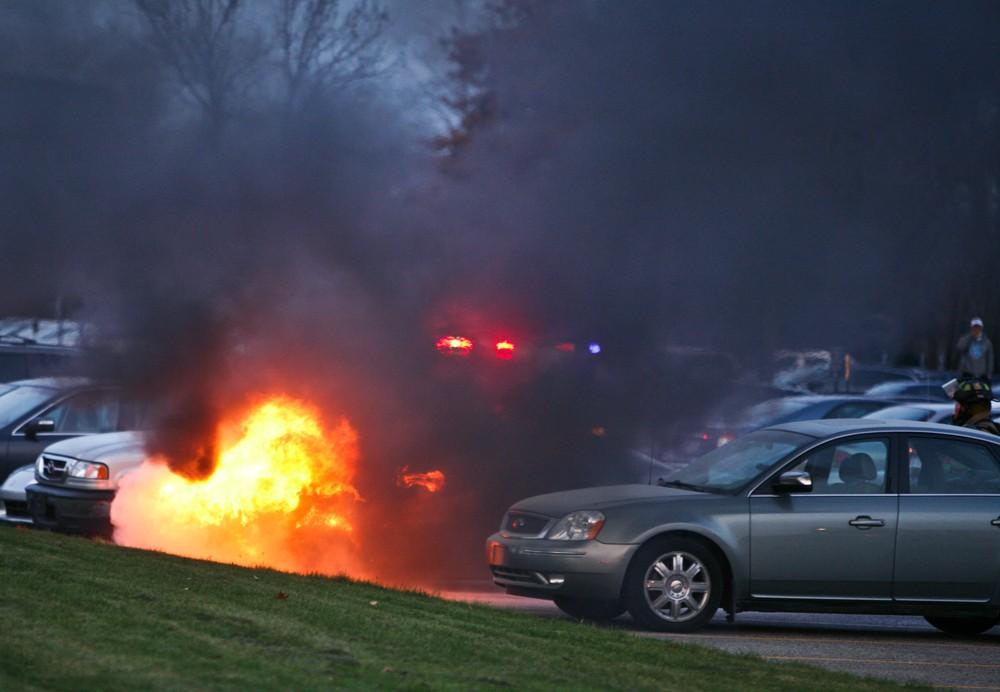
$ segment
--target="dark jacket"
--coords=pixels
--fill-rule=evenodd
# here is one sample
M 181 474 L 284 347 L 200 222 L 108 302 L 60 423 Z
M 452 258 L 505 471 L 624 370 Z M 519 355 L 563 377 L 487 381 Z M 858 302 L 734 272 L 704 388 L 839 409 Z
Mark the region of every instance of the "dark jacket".
M 1000 429 L 991 419 L 991 411 L 985 411 L 973 416 L 962 425 L 962 427 L 972 428 L 1000 436 Z
M 974 339 L 971 334 L 967 334 L 958 341 L 957 348 L 959 355 L 958 372 L 959 376 L 984 377 L 991 380 L 994 372 L 994 353 L 991 341 L 984 335 L 978 339 Z

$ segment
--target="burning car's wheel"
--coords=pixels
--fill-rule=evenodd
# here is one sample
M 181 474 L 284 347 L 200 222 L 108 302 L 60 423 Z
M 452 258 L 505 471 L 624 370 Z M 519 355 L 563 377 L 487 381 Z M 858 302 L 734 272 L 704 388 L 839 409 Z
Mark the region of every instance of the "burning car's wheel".
M 927 616 L 925 618 L 929 624 L 944 632 L 955 635 L 970 636 L 980 634 L 989 630 L 1000 623 L 1000 620 L 993 618 L 973 618 L 943 617 Z
M 696 630 L 707 624 L 718 608 L 722 593 L 721 569 L 712 553 L 701 543 L 690 539 L 665 537 L 651 542 L 637 552 L 631 563 L 625 579 L 624 590 L 625 605 L 635 620 L 649 629 L 672 632 L 688 632 Z
M 571 617 L 583 620 L 611 620 L 622 614 L 626 610 L 619 602 L 608 601 L 585 600 L 569 598 L 555 598 L 554 602 L 558 608 Z

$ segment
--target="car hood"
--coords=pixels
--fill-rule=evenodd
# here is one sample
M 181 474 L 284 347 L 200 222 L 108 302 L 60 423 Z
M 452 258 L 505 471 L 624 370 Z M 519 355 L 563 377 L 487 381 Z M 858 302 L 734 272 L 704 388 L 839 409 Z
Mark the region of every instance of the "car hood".
M 46 447 L 45 452 L 89 461 L 97 461 L 113 466 L 117 463 L 140 463 L 145 457 L 145 436 L 142 432 L 131 431 L 102 434 L 87 435 L 58 442 Z
M 682 497 L 705 496 L 705 494 L 681 489 L 653 485 L 632 484 L 626 485 L 593 487 L 534 496 L 520 501 L 513 505 L 511 509 L 555 517 L 562 516 L 572 511 L 590 509 L 602 509 L 620 504 L 651 499 L 661 499 L 673 496 Z

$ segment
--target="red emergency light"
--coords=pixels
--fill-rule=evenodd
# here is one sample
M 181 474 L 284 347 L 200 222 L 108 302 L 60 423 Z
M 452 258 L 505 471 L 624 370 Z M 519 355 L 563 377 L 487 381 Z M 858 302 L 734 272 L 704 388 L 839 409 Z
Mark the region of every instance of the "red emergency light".
M 512 358 L 516 349 L 516 347 L 514 343 L 508 340 L 503 340 L 496 343 L 495 347 L 497 357 L 501 359 L 508 360 Z
M 473 343 L 470 339 L 460 336 L 445 336 L 436 341 L 436 347 L 439 352 L 445 355 L 466 356 L 470 354 L 473 347 Z

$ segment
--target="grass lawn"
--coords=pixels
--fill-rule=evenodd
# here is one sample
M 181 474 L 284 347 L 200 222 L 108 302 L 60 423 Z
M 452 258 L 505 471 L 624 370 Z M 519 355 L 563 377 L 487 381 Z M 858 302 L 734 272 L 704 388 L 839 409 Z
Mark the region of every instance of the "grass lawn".
M 338 579 L 292 575 L 190 560 L 43 532 L 0 526 L 0 618 L 5 630 L 0 650 L 0 689 L 288 689 L 353 688 L 462 689 L 550 689 L 807 690 L 896 690 L 898 686 L 793 664 L 777 664 L 703 648 L 641 638 L 624 631 L 503 611 Z

